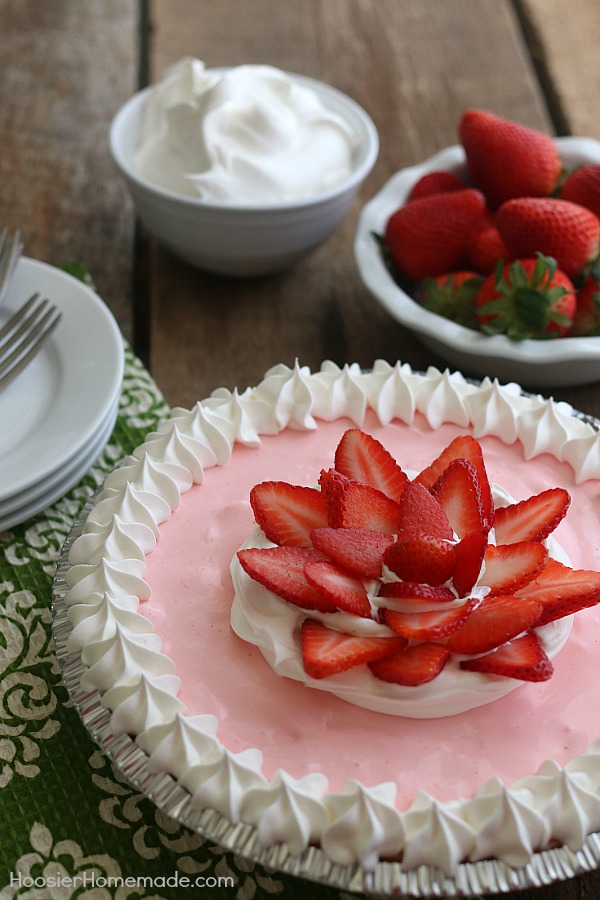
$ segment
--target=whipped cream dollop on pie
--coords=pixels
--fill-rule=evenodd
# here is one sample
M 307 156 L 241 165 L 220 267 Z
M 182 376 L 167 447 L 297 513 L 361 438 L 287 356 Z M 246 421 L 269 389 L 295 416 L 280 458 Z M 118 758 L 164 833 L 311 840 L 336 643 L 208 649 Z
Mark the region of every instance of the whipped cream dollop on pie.
M 254 578 L 241 566 L 239 552 L 233 559 L 231 568 L 235 594 L 231 614 L 231 626 L 241 638 L 257 646 L 267 661 L 278 675 L 295 679 L 310 687 L 327 691 L 358 706 L 384 713 L 411 718 L 423 718 L 449 716 L 492 702 L 518 688 L 523 683 L 517 678 L 500 677 L 461 668 L 460 661 L 469 658 L 460 654 L 451 654 L 438 675 L 415 686 L 392 683 L 377 678 L 367 665 L 354 666 L 324 678 L 311 677 L 303 665 L 301 635 L 303 622 L 308 618 L 320 621 L 332 630 L 364 637 L 392 638 L 395 633 L 380 615 L 387 607 L 413 614 L 462 608 L 474 599 L 478 605 L 489 592 L 489 588 L 472 586 L 465 597 L 455 596 L 455 600 L 424 600 L 418 596 L 398 600 L 378 596 L 379 580 L 364 581 L 365 588 L 372 606 L 372 616 L 359 616 L 343 610 L 324 612 L 314 608 L 303 608 L 285 600 Z M 572 624 L 572 615 L 556 619 L 534 630 L 545 654 L 551 660 L 559 653 L 568 638 Z M 239 550 L 277 547 L 257 525 Z M 571 561 L 555 539 L 548 538 L 546 542 L 552 558 L 569 567 Z M 513 501 L 506 492 L 492 484 L 492 495 L 496 507 L 508 507 Z M 388 584 L 398 578 L 384 568 L 384 576 Z M 437 627 L 446 637 L 451 631 Z M 495 536 L 492 528 L 490 536 L 492 543 Z
M 458 435 L 470 434 L 482 445 L 490 480 L 508 494 L 494 493 L 495 505 L 510 505 L 558 486 L 569 490 L 571 509 L 547 542 L 549 564 L 584 571 L 597 569 L 600 478 L 600 441 L 596 428 L 565 404 L 526 394 L 516 385 L 487 380 L 475 385 L 459 374 L 430 369 L 419 374 L 406 365 L 376 361 L 371 371 L 327 362 L 315 373 L 302 365 L 273 367 L 258 386 L 240 392 L 221 389 L 189 410 L 177 409 L 107 478 L 70 550 L 65 603 L 72 628 L 67 649 L 82 658 L 82 689 L 100 695 L 115 736 L 130 734 L 147 756 L 150 770 L 171 775 L 186 791 L 193 810 L 215 810 L 229 823 L 249 823 L 262 847 L 284 842 L 292 855 L 314 846 L 332 863 L 372 868 L 392 857 L 406 872 L 428 864 L 452 875 L 461 862 L 498 858 L 514 866 L 526 865 L 535 851 L 561 843 L 576 852 L 590 833 L 600 829 L 600 751 L 597 702 L 599 607 L 586 608 L 573 616 L 570 636 L 554 659 L 551 679 L 534 683 L 460 670 L 455 675 L 477 678 L 475 694 L 515 687 L 508 695 L 460 713 L 463 687 L 448 700 L 450 715 L 440 716 L 437 695 L 465 654 L 453 654 L 438 678 L 418 687 L 400 687 L 381 680 L 382 702 L 406 703 L 422 693 L 428 718 L 388 715 L 343 700 L 323 688 L 328 678 L 313 679 L 309 688 L 276 668 L 301 665 L 296 635 L 288 646 L 286 616 L 315 619 L 267 590 L 267 615 L 261 612 L 265 589 L 237 567 L 239 548 L 249 541 L 269 549 L 272 543 L 256 532 L 249 498 L 252 487 L 271 478 L 313 488 L 346 430 L 356 428 L 373 435 L 410 472 L 420 473 Z M 362 665 L 334 677 L 353 688 Z M 261 632 L 273 645 L 263 652 L 250 642 Z M 545 652 L 555 653 L 542 628 Z M 243 640 L 230 627 L 234 594 L 234 623 Z M 370 684 L 360 696 L 374 697 Z

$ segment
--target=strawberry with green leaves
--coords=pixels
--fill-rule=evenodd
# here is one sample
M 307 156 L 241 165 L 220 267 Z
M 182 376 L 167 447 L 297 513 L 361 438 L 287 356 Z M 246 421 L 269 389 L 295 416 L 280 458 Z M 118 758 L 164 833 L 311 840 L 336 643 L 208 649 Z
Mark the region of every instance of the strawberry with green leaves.
M 576 308 L 569 335 L 575 337 L 600 336 L 600 274 L 590 274 L 579 289 L 576 296 Z
M 469 109 L 461 117 L 458 128 L 459 137 L 466 154 L 469 172 L 474 183 L 485 195 L 490 206 L 495 209 L 507 200 L 516 197 L 546 197 L 554 191 L 562 171 L 562 164 L 556 145 L 550 136 L 485 110 Z
M 424 308 L 443 317 L 469 328 L 477 328 L 477 319 L 475 311 L 475 302 L 478 291 L 483 279 L 478 272 L 464 269 L 459 270 L 424 279 L 420 284 L 415 296 Z
M 387 221 L 384 236 L 384 241 L 393 262 L 406 277 L 416 282 L 457 269 L 464 257 L 471 235 L 481 219 L 485 206 L 485 199 L 480 191 L 470 188 L 427 196 L 410 202 L 396 210 Z
M 519 197 L 503 203 L 496 215 L 496 224 L 501 237 L 514 258 L 530 258 L 539 253 L 555 259 L 558 269 L 570 278 L 579 274 L 598 257 L 600 250 L 600 220 L 593 212 L 578 204 L 563 199 L 551 198 Z
M 538 254 L 537 258 L 519 259 L 502 267 L 483 282 L 476 299 L 477 315 L 481 330 L 489 335 L 504 334 L 514 340 L 549 338 L 561 337 L 567 333 L 571 326 L 576 306 L 575 288 L 570 279 L 558 269 L 555 260 Z

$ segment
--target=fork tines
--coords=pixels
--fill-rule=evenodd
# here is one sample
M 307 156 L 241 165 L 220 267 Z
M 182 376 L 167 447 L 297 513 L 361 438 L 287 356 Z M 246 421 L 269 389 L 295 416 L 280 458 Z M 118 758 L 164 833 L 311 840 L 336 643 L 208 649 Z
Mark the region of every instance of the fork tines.
M 23 370 L 39 351 L 44 343 L 57 326 L 62 314 L 45 298 L 40 300 L 39 294 L 35 293 L 6 323 L 0 330 L 0 389 L 5 387 Z
M 20 237 L 20 233 L 17 229 L 11 237 L 8 230 L 5 226 L 0 233 L 0 304 L 1 304 L 23 250 L 23 244 Z

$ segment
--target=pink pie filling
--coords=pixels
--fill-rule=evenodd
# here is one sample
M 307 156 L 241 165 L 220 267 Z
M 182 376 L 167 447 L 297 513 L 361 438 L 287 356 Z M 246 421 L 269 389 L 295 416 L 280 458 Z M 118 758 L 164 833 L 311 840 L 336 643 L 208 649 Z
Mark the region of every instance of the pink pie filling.
M 321 468 L 332 466 L 335 447 L 350 421 L 341 419 L 310 432 L 287 430 L 276 436 L 264 436 L 259 450 L 237 446 L 228 465 L 206 470 L 205 481 L 183 496 L 179 509 L 162 527 L 156 550 L 148 556 L 148 579 L 153 596 L 140 607 L 163 640 L 163 651 L 173 659 L 182 684 L 180 695 L 190 714 L 211 713 L 219 718 L 219 738 L 231 752 L 259 746 L 264 756 L 264 774 L 269 778 L 281 767 L 297 778 L 309 772 L 324 772 L 332 790 L 342 790 L 350 777 L 370 786 L 386 781 L 398 782 L 398 807 L 407 807 L 420 787 L 442 801 L 471 795 L 480 782 L 498 775 L 508 786 L 518 777 L 534 774 L 546 758 L 563 765 L 597 738 L 600 713 L 600 606 L 577 613 L 569 642 L 554 661 L 555 673 L 547 683 L 525 684 L 501 700 L 464 714 L 431 720 L 398 718 L 357 708 L 322 691 L 313 690 L 275 675 L 256 648 L 242 641 L 231 630 L 229 620 L 233 591 L 229 571 L 231 559 L 254 525 L 248 497 L 253 484 L 266 480 L 284 480 L 295 484 L 315 485 Z M 572 499 L 570 511 L 555 533 L 576 568 L 600 568 L 599 481 L 575 485 L 572 468 L 546 454 L 525 462 L 520 444 L 508 446 L 495 438 L 481 438 L 489 476 L 518 500 L 555 485 L 568 489 Z M 373 415 L 363 427 L 380 440 L 405 469 L 421 470 L 462 430 L 449 424 L 433 431 L 421 416 L 410 427 L 400 423 L 381 427 Z

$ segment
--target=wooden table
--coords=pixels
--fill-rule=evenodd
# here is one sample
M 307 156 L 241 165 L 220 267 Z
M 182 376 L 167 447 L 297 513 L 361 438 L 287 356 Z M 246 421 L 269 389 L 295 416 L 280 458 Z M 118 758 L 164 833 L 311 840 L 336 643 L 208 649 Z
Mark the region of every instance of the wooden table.
M 189 405 L 221 385 L 231 388 L 256 384 L 268 367 L 279 362 L 318 366 L 323 359 L 369 365 L 377 358 L 401 359 L 420 369 L 430 363 L 445 366 L 375 304 L 359 279 L 351 251 L 358 209 L 398 168 L 420 160 L 456 140 L 456 122 L 464 107 L 484 107 L 550 133 L 600 135 L 600 8 L 595 0 L 347 0 L 96 0 L 0 0 L 0 223 L 22 230 L 28 255 L 59 265 L 73 259 L 84 263 L 127 337 L 172 405 Z M 131 204 L 109 156 L 106 134 L 114 112 L 138 87 L 156 79 L 167 65 L 186 55 L 198 56 L 211 66 L 265 62 L 324 80 L 353 96 L 372 116 L 380 132 L 381 154 L 350 217 L 327 243 L 297 268 L 271 278 L 232 280 L 197 271 L 171 257 L 137 228 Z M 590 900 L 600 895 L 600 876 L 588 873 L 567 883 L 513 894 L 521 900 Z M 586 412 L 600 416 L 600 391 L 595 385 L 553 393 Z

